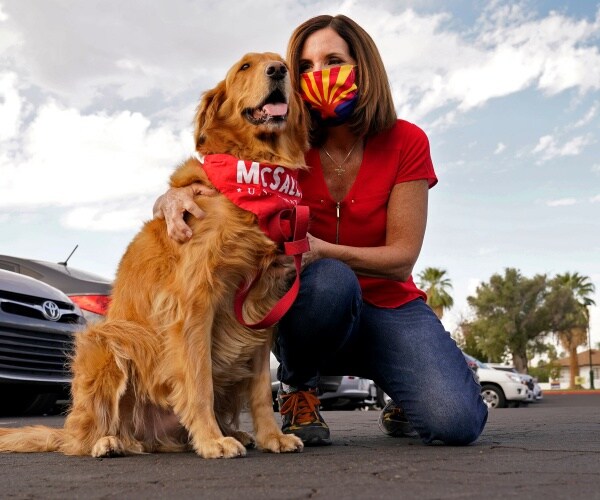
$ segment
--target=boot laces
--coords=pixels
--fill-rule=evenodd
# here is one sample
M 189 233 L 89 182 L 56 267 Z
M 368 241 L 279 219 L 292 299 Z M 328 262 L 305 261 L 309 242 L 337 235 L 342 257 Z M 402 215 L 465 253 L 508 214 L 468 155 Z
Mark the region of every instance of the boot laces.
M 296 391 L 294 392 L 283 396 L 283 403 L 280 409 L 280 415 L 286 415 L 291 413 L 292 417 L 292 423 L 302 424 L 311 422 L 315 420 L 315 415 L 318 409 L 320 402 L 313 392 L 305 391 Z

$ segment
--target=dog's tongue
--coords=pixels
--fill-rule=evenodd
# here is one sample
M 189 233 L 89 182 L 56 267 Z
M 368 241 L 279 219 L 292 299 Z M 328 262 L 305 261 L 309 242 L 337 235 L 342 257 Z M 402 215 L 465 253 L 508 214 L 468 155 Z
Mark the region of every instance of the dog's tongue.
M 263 106 L 262 111 L 263 112 L 271 116 L 282 116 L 286 114 L 289 106 L 285 103 L 270 103 Z

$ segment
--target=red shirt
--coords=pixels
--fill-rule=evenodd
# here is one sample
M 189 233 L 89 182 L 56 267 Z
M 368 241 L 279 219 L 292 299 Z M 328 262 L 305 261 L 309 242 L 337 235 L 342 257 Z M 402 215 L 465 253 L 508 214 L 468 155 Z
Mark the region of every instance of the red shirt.
M 431 189 L 437 182 L 430 154 L 429 142 L 424 132 L 418 126 L 403 120 L 398 120 L 393 128 L 366 141 L 362 162 L 357 177 L 348 194 L 339 204 L 339 218 L 337 204 L 331 197 L 325 182 L 318 149 L 313 148 L 306 154 L 306 163 L 312 167 L 309 172 L 300 172 L 299 179 L 303 194 L 302 204 L 310 206 L 311 222 L 309 230 L 311 234 L 326 241 L 343 245 L 359 247 L 371 247 L 384 246 L 386 241 L 387 205 L 392 188 L 398 183 L 417 180 L 427 180 Z M 358 276 L 364 299 L 367 303 L 386 308 L 394 308 L 420 297 L 426 299 L 425 293 L 417 288 L 411 276 L 405 283 L 389 279 Z

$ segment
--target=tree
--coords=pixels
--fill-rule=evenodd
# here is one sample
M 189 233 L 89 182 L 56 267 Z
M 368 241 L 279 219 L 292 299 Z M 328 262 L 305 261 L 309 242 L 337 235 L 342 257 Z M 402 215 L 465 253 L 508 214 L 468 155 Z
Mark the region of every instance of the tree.
M 526 373 L 528 361 L 527 352 L 528 346 L 540 336 L 549 331 L 548 311 L 544 306 L 544 301 L 547 291 L 547 280 L 545 275 L 537 275 L 532 278 L 526 278 L 515 268 L 506 268 L 504 275 L 494 274 L 488 283 L 483 283 L 477 288 L 475 296 L 470 296 L 466 299 L 474 312 L 475 318 L 468 323 L 468 332 L 474 339 L 478 350 L 486 354 L 489 361 L 499 362 L 508 355 L 511 355 L 514 366 L 520 373 Z
M 529 370 L 529 374 L 537 378 L 539 382 L 549 382 L 558 379 L 560 376 L 560 365 L 558 362 L 558 355 L 555 346 L 551 344 L 547 344 L 546 355 L 548 360 L 540 359 L 536 367 L 531 367 Z
M 478 348 L 477 341 L 472 332 L 470 326 L 470 322 L 466 319 L 462 317 L 454 333 L 454 335 L 460 348 L 467 354 L 481 361 L 487 361 L 487 355 Z
M 587 334 L 589 327 L 590 316 L 588 307 L 596 304 L 590 296 L 594 293 L 595 288 L 589 277 L 574 273 L 563 273 L 555 276 L 550 282 L 550 292 L 547 300 L 551 318 L 552 327 L 562 346 L 568 353 L 570 357 L 570 387 L 576 387 L 575 378 L 579 373 L 579 367 L 576 348 L 587 343 Z
M 446 277 L 446 270 L 432 267 L 428 267 L 418 274 L 418 284 L 420 288 L 424 290 L 427 295 L 427 302 L 433 310 L 438 318 L 441 319 L 445 309 L 451 308 L 454 302 L 452 297 L 448 291 L 453 288 L 450 279 Z

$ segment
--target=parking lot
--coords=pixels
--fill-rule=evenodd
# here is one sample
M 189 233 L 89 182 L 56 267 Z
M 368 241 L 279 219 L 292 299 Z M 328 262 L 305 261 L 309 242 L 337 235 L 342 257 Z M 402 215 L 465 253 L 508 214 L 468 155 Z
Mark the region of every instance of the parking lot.
M 487 427 L 477 443 L 467 447 L 424 446 L 417 440 L 389 438 L 380 433 L 376 422 L 378 413 L 374 411 L 332 411 L 323 413 L 331 428 L 334 446 L 320 448 L 307 448 L 303 453 L 277 456 L 251 449 L 244 459 L 210 461 L 201 459 L 191 453 L 136 456 L 116 459 L 95 459 L 88 457 L 66 457 L 56 454 L 0 454 L 0 489 L 4 498 L 220 498 L 410 498 L 495 498 L 600 499 L 600 391 L 593 395 L 547 395 L 543 402 L 524 408 L 492 409 Z M 0 419 L 0 426 L 17 426 L 34 423 L 61 426 L 62 417 Z M 249 419 L 244 415 L 244 426 L 249 428 Z

